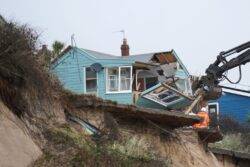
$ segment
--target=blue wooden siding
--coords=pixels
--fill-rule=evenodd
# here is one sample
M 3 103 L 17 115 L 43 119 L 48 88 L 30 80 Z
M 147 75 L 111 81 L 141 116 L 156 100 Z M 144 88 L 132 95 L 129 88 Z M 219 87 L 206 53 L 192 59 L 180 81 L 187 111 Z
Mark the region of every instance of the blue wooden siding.
M 96 62 L 100 63 L 104 68 L 108 67 L 131 66 L 132 66 L 133 61 L 129 60 L 119 59 L 109 60 L 111 59 L 96 59 L 90 55 L 89 55 L 85 52 L 77 48 L 74 48 L 74 50 L 71 50 L 61 57 L 56 63 L 52 65 L 51 71 L 57 76 L 65 88 L 73 92 L 78 94 L 82 94 L 85 93 L 84 90 L 84 86 L 85 82 L 84 80 L 85 76 L 84 71 L 84 67 L 90 67 L 90 65 Z M 114 101 L 118 101 L 119 103 L 126 104 L 132 104 L 133 100 L 132 95 L 132 93 L 111 93 L 107 94 L 106 91 L 106 78 L 105 69 L 103 70 L 97 74 L 97 92 L 97 96 L 106 99 Z
M 78 53 L 70 51 L 71 52 L 66 53 L 57 63 L 53 65 L 52 70 L 52 71 L 58 78 L 64 87 L 65 88 L 72 91 L 73 92 L 79 94 L 84 93 L 83 76 L 84 76 L 83 71 L 83 66 L 78 65 L 79 57 Z M 89 64 L 94 61 L 90 60 L 88 57 L 81 57 L 82 61 L 85 61 L 85 63 Z
M 241 123 L 245 123 L 246 122 L 248 118 L 248 114 L 250 114 L 250 97 L 240 95 L 226 92 L 223 92 L 223 94 L 221 98 L 216 101 L 219 103 L 219 112 L 221 116 L 225 115 L 233 118 Z

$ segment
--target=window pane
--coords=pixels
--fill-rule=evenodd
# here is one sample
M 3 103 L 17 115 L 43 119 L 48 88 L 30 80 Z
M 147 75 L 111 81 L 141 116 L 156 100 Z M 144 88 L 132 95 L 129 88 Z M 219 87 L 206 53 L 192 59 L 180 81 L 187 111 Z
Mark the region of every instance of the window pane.
M 97 90 L 97 84 L 96 79 L 92 79 L 94 80 L 86 80 L 86 92 L 96 92 Z
M 118 91 L 118 72 L 119 72 L 118 68 L 108 68 L 108 72 L 107 83 L 107 87 L 108 91 L 112 92 L 114 91 Z
M 131 73 L 131 68 L 129 67 L 122 67 L 120 70 L 121 75 L 120 78 L 121 79 L 120 84 L 121 84 L 120 86 L 120 90 L 122 91 L 127 90 L 131 90 L 131 75 L 130 77 Z
M 186 91 L 186 80 L 184 79 L 178 79 L 175 83 L 177 87 L 180 91 Z
M 91 92 L 96 92 L 97 90 L 97 81 L 96 72 L 91 71 L 89 67 L 87 68 L 86 69 L 86 92 L 90 93 Z
M 86 68 L 86 78 L 96 78 L 96 72 L 90 70 L 92 69 L 88 68 L 90 67 Z

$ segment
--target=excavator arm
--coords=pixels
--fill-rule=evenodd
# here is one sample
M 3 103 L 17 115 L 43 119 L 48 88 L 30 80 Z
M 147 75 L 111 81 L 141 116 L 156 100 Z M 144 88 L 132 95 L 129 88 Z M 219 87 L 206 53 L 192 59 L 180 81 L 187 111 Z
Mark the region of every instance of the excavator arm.
M 201 77 L 201 78 L 198 83 L 198 88 L 202 89 L 204 93 L 204 97 L 208 100 L 212 99 L 216 99 L 220 97 L 222 92 L 220 86 L 218 85 L 223 79 L 227 79 L 228 81 L 232 83 L 227 77 L 226 75 L 227 71 L 237 67 L 239 67 L 240 75 L 239 79 L 236 83 L 240 82 L 241 76 L 241 65 L 245 65 L 246 63 L 250 62 L 250 41 L 241 45 L 226 51 L 221 52 L 217 57 L 216 61 L 212 64 L 210 64 L 208 68 L 206 70 L 206 75 Z M 229 55 L 230 56 L 235 54 L 239 54 L 237 56 L 229 60 L 228 59 Z

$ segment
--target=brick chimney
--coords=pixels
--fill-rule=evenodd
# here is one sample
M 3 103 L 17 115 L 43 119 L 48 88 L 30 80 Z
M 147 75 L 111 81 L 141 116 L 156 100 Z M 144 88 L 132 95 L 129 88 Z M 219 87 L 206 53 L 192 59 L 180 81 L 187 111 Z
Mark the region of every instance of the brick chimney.
M 123 40 L 123 44 L 121 46 L 121 55 L 124 56 L 129 56 L 129 45 L 127 44 L 127 40 L 125 37 Z

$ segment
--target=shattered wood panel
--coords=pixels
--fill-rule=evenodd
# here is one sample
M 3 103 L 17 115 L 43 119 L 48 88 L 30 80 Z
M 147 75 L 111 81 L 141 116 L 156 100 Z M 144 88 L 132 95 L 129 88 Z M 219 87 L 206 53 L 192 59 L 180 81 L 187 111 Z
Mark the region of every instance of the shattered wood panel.
M 183 107 L 181 106 L 187 106 L 190 102 L 190 98 L 187 98 L 188 96 L 178 91 L 178 88 L 175 88 L 170 86 L 166 87 L 163 83 L 161 83 L 143 92 L 141 98 L 144 98 L 154 102 L 166 108 L 166 109 L 168 108 L 179 109 Z M 173 83 L 169 84 L 174 86 L 174 84 Z M 180 103 L 184 103 L 182 104 L 180 106 Z

